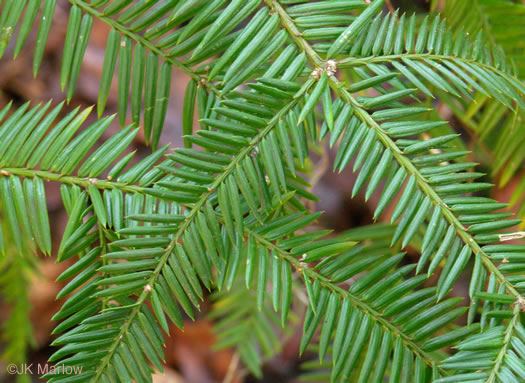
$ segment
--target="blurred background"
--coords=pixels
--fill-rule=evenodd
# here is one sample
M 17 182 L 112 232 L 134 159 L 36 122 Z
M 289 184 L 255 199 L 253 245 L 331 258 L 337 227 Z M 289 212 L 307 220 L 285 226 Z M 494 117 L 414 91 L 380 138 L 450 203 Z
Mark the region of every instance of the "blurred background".
M 276 382 L 298 382 L 300 361 L 297 356 L 301 329 L 301 320 L 297 321 L 292 333 L 286 338 L 280 353 L 264 365 L 264 379 L 258 380 L 246 373 L 233 351 L 213 351 L 214 338 L 210 320 L 206 318 L 210 307 L 204 303 L 198 318 L 193 322 L 188 319 L 185 324 L 185 331 L 181 332 L 174 328 L 167 342 L 165 375 L 155 377 L 155 382 L 191 383 Z M 35 263 L 34 272 L 25 276 L 29 293 L 26 300 L 20 301 L 25 292 L 3 291 L 0 297 L 0 323 L 4 323 L 14 312 L 21 326 L 31 326 L 19 334 L 4 334 L 0 341 L 0 352 L 7 342 L 20 337 L 17 353 L 27 353 L 27 363 L 44 363 L 54 350 L 49 346 L 53 339 L 50 334 L 55 324 L 51 319 L 61 304 L 54 298 L 63 285 L 55 282 L 56 277 L 68 266 L 67 262 L 56 265 L 54 257 L 40 257 Z M 35 79 L 31 73 L 32 49 L 25 49 L 16 60 L 12 60 L 12 43 L 0 63 L 0 109 L 13 99 L 14 106 L 19 106 L 29 100 L 34 104 L 52 99 L 55 105 L 66 97 L 59 87 L 60 67 L 70 5 L 67 0 L 58 0 L 56 14 L 40 72 Z M 340 232 L 359 226 L 373 223 L 372 214 L 377 201 L 364 202 L 364 197 L 360 195 L 351 200 L 350 192 L 356 176 L 349 169 L 341 174 L 331 173 L 335 151 L 331 152 L 322 147 L 313 169 L 314 193 L 323 201 L 313 208 L 324 212 L 320 225 Z M 74 98 L 62 111 L 62 116 L 77 106 L 83 108 L 96 104 L 109 27 L 96 19 L 83 63 Z M 491 174 L 490 166 L 498 155 L 487 143 L 476 139 L 475 128 L 466 118 L 458 118 L 447 104 L 438 100 L 434 102 L 435 111 L 461 134 L 468 148 L 473 151 L 472 159 L 480 163 L 481 170 Z M 182 146 L 181 132 L 182 104 L 188 77 L 179 71 L 173 71 L 171 94 L 161 145 L 170 143 L 174 147 Z M 58 183 L 50 183 L 47 187 L 49 208 L 54 244 L 58 244 L 68 217 L 62 207 Z M 387 2 L 386 10 L 399 9 L 403 12 L 428 12 L 432 8 L 446 12 L 453 12 L 448 0 L 434 0 L 431 4 L 424 0 L 392 0 Z M 519 156 L 515 170 L 496 190 L 493 197 L 503 202 L 508 202 L 523 176 L 523 159 Z M 525 38 L 523 34 L 508 42 L 517 58 L 523 60 Z M 141 131 L 129 149 L 138 151 L 137 159 L 151 152 L 145 144 Z M 14 378 L 6 375 L 6 365 L 12 361 L 12 351 L 5 354 L 0 363 L 0 382 L 10 382 Z M 117 113 L 117 88 L 114 80 L 105 114 Z M 114 123 L 102 140 L 118 131 L 118 123 Z M 455 294 L 462 295 L 461 286 L 468 288 L 467 280 L 454 290 Z M 30 312 L 31 323 L 25 323 L 24 314 Z M 97 116 L 93 112 L 86 123 L 93 123 Z M 495 174 L 493 183 L 498 183 L 502 174 Z M 26 349 L 26 341 L 30 337 L 33 343 Z M 415 259 L 418 255 L 415 250 L 409 256 Z M 524 129 L 521 119 L 516 128 Z M 477 0 L 460 0 L 476 4 Z M 500 30 L 501 25 L 487 27 Z M 39 381 L 36 373 L 33 381 Z M 305 354 L 303 361 L 311 356 Z M 518 15 L 524 21 L 525 15 Z M 501 4 L 509 0 L 499 0 Z M 525 149 L 521 146 L 524 157 Z

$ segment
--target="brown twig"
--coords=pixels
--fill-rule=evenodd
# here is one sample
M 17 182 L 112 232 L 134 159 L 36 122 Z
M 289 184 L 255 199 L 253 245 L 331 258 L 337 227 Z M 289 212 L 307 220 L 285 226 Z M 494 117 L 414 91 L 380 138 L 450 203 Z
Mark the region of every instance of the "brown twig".
M 239 356 L 238 352 L 235 352 L 232 356 L 232 358 L 227 371 L 226 375 L 224 378 L 223 383 L 233 383 L 235 380 L 237 374 L 236 374 L 239 364 L 240 359 Z
M 391 0 L 386 0 L 386 5 L 390 13 L 393 14 L 395 13 L 395 10 L 391 2 Z
M 310 190 L 313 190 L 314 188 L 320 180 L 329 169 L 330 163 L 329 151 L 326 147 L 322 146 L 321 149 L 321 156 L 320 160 L 316 165 L 313 171 L 309 181 L 311 186 Z M 308 201 L 308 207 L 312 212 L 314 209 L 314 201 Z

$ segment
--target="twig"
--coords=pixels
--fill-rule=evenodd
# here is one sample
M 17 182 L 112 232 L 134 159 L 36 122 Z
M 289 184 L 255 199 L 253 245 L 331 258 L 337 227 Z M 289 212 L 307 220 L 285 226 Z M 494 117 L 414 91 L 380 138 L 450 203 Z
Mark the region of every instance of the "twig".
M 311 186 L 309 190 L 313 190 L 314 188 L 323 176 L 328 170 L 330 165 L 330 159 L 328 150 L 323 146 L 321 148 L 321 158 L 314 168 L 313 173 L 309 181 Z M 314 201 L 308 201 L 308 207 L 312 212 L 314 209 Z
M 330 163 L 329 151 L 323 146 L 321 149 L 321 158 L 314 170 L 311 178 L 310 179 L 311 188 L 313 189 L 317 184 L 326 172 L 328 171 Z
M 391 5 L 391 0 L 386 0 L 386 5 L 390 13 L 393 14 L 395 13 L 395 10 L 392 4 Z
M 229 365 L 228 368 L 227 372 L 223 381 L 223 383 L 233 383 L 235 378 L 237 367 L 238 369 L 239 362 L 240 360 L 238 352 L 235 352 L 232 357 Z

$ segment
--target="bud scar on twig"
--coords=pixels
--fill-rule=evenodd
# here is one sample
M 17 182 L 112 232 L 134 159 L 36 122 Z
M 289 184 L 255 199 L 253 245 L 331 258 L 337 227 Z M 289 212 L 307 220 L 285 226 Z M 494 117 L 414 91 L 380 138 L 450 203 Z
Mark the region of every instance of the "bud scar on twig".
M 322 68 L 319 67 L 313 70 L 310 75 L 313 78 L 317 80 L 319 79 L 323 72 L 327 72 L 327 75 L 330 76 L 335 75 L 337 69 L 335 60 L 326 60 L 325 66 Z

